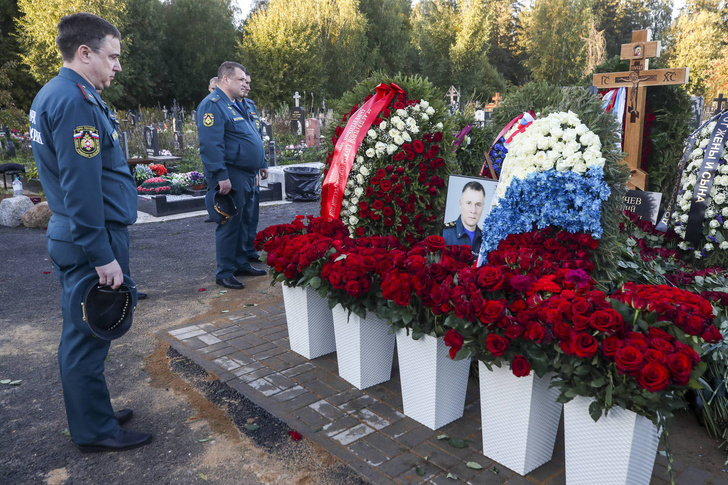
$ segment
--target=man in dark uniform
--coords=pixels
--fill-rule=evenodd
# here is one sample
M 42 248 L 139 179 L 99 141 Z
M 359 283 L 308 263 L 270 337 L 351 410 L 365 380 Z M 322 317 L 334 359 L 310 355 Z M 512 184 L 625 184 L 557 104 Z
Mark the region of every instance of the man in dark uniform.
M 256 269 L 250 265 L 244 247 L 246 230 L 243 225 L 243 215 L 251 211 L 254 198 L 255 176 L 264 165 L 264 153 L 262 141 L 245 111 L 235 104 L 235 98 L 243 98 L 247 85 L 244 67 L 238 63 L 228 61 L 221 65 L 218 72 L 218 83 L 216 89 L 201 102 L 197 109 L 200 151 L 209 190 L 214 190 L 217 185 L 221 194 L 226 194 L 235 189 L 233 197 L 238 212 L 224 224 L 219 224 L 216 229 L 216 256 L 217 260 L 216 283 L 231 289 L 241 289 L 245 286 L 235 276 L 261 276 L 266 274 L 265 270 Z
M 482 234 L 480 229 L 477 225 L 481 217 L 484 208 L 485 190 L 479 182 L 471 181 L 464 185 L 459 203 L 461 213 L 456 220 L 445 224 L 443 232 L 443 237 L 447 245 L 470 245 L 473 253 L 477 258 L 482 241 Z
M 62 288 L 63 329 L 58 354 L 64 399 L 71 437 L 82 451 L 117 451 L 138 447 L 151 441 L 151 434 L 124 430 L 119 427 L 131 417 L 131 410 L 113 411 L 104 375 L 104 362 L 111 343 L 80 331 L 82 323 L 72 321 L 71 310 L 71 294 L 78 281 L 95 272 L 101 285 L 119 288 L 129 273 L 129 235 L 127 226 L 136 222 L 137 198 L 134 180 L 130 173 L 120 145 L 117 121 L 99 95 L 120 71 L 120 33 L 112 24 L 92 14 L 80 13 L 61 18 L 56 41 L 64 62 L 59 75 L 47 83 L 36 96 L 29 115 L 32 146 L 41 182 L 53 214 L 47 228 L 48 250 Z
M 255 187 L 253 204 L 247 214 L 243 214 L 243 223 L 246 229 L 245 244 L 245 250 L 249 261 L 260 262 L 259 256 L 254 247 L 254 240 L 257 233 L 257 228 L 259 220 L 259 209 L 260 187 L 258 182 Z M 247 97 L 251 88 L 251 75 L 246 71 L 246 77 L 247 85 L 244 96 L 241 101 L 242 106 L 263 141 L 263 127 L 258 114 L 258 110 L 255 104 L 251 99 Z M 264 163 L 264 167 L 260 169 L 260 180 L 265 180 L 268 176 L 268 162 L 266 157 Z M 263 144 L 265 154 L 265 141 Z

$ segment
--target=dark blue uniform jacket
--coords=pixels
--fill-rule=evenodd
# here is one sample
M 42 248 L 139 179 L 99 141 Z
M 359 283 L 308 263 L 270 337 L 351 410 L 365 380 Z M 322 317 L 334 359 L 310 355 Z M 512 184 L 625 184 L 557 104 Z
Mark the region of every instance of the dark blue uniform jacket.
M 137 219 L 137 195 L 136 186 L 121 149 L 118 123 L 93 86 L 80 75 L 64 66 L 59 74 L 42 88 L 33 102 L 29 116 L 32 147 L 43 186 L 53 216 L 48 228 L 48 237 L 58 240 L 72 242 L 82 247 L 88 258 L 91 266 L 97 267 L 110 263 L 115 259 L 106 229 L 106 224 L 132 225 Z

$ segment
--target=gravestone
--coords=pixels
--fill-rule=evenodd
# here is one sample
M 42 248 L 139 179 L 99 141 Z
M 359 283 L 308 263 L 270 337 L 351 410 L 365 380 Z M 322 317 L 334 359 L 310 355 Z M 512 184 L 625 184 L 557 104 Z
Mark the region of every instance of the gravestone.
M 305 136 L 304 122 L 305 118 L 305 110 L 299 106 L 299 102 L 301 97 L 297 91 L 293 97 L 295 102 L 295 107 L 290 109 L 290 114 L 291 120 L 290 125 L 292 134 L 301 137 Z
M 2 148 L 5 153 L 11 158 L 16 157 L 16 149 L 12 140 L 10 136 L 10 132 L 7 126 L 4 124 L 0 126 L 0 139 L 2 139 Z
M 182 132 L 180 131 L 175 131 L 174 134 L 174 147 L 175 151 L 181 151 L 184 149 L 183 136 Z
M 276 154 L 275 142 L 272 138 L 268 142 L 268 152 L 269 166 L 275 166 L 277 165 Z
M 319 123 L 318 119 L 314 118 L 309 118 L 305 120 L 306 131 L 305 138 L 306 144 L 309 148 L 321 146 L 319 141 L 320 133 Z
M 145 148 L 148 156 L 159 156 L 159 144 L 158 133 L 157 128 L 153 125 L 144 127 L 144 132 Z
M 628 190 L 624 197 L 624 209 L 632 212 L 636 214 L 643 220 L 648 220 L 653 224 L 657 224 L 658 212 L 662 196 L 662 193 L 633 190 Z
M 725 98 L 721 92 L 718 97 L 713 99 L 717 104 L 717 107 L 715 113 L 716 114 L 722 111 L 722 104 L 728 102 L 728 98 Z
M 272 125 L 266 121 L 262 121 L 263 136 L 266 137 L 269 141 L 274 139 L 273 138 Z
M 191 121 L 194 123 L 198 122 L 197 121 L 197 115 L 196 110 L 192 110 L 191 115 Z
M 125 159 L 127 160 L 129 159 L 128 140 L 128 132 L 124 130 L 121 134 L 120 141 L 122 145 L 122 149 L 124 154 Z
M 299 107 L 291 108 L 290 114 L 291 118 L 290 126 L 291 128 L 291 132 L 293 135 L 302 137 L 305 136 L 305 130 L 304 126 L 305 120 L 305 112 L 303 108 Z
M 693 109 L 693 116 L 692 120 L 690 124 L 691 128 L 691 131 L 696 131 L 701 124 L 702 116 L 702 112 L 704 108 L 704 98 L 701 96 L 691 96 L 692 105 Z
M 479 109 L 475 111 L 474 116 L 476 122 L 479 126 L 483 126 L 485 122 L 485 111 L 481 109 Z

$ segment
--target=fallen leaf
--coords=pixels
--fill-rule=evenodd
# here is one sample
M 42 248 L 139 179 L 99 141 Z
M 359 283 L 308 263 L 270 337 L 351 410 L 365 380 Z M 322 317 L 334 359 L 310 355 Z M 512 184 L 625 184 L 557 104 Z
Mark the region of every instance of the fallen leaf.
M 227 313 L 230 311 L 228 310 L 222 310 L 222 313 Z
M 10 379 L 2 379 L 4 380 L 0 380 L 0 384 L 10 384 L 11 381 L 12 383 L 12 380 Z
M 416 467 L 415 471 L 417 476 L 423 476 L 425 475 L 425 471 L 424 469 L 420 467 Z
M 323 427 L 320 427 L 315 429 L 312 431 L 315 433 L 317 433 L 323 430 Z
M 198 292 L 203 292 L 207 290 L 204 288 L 200 288 L 199 287 Z
M 19 384 L 23 381 L 21 380 L 17 380 L 10 382 L 9 385 L 14 386 L 20 385 Z
M 495 474 L 499 474 L 499 469 L 497 467 L 493 466 L 488 470 Z
M 446 477 L 446 478 L 454 480 L 458 480 L 458 477 L 454 474 L 450 472 Z
M 452 438 L 448 440 L 449 443 L 452 447 L 461 449 L 468 448 L 469 444 L 465 440 L 457 438 Z
M 48 271 L 43 271 L 43 274 L 49 274 L 52 272 Z
M 302 436 L 299 432 L 295 431 L 289 431 L 289 434 L 294 441 L 299 441 L 302 437 Z
M 254 431 L 260 428 L 260 426 L 256 424 L 246 424 L 244 427 L 248 430 Z
M 472 469 L 479 470 L 483 469 L 482 465 L 476 462 L 467 462 L 466 465 L 467 467 Z
M 442 435 L 438 435 L 437 438 L 439 440 L 448 439 L 449 437 L 447 435 L 443 434 Z
M 209 438 L 198 439 L 198 442 L 206 442 L 211 440 L 212 438 L 207 437 Z
M 199 473 L 199 477 L 205 481 L 207 481 L 208 480 L 206 475 L 202 473 Z

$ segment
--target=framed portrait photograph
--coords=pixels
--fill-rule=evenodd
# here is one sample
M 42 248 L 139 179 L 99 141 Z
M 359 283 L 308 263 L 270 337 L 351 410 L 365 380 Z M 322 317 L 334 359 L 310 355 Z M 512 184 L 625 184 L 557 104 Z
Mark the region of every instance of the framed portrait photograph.
M 460 245 L 469 244 L 473 252 L 476 256 L 481 248 L 483 223 L 491 207 L 498 182 L 494 180 L 475 176 L 449 175 L 448 186 L 444 220 L 443 235 L 446 244 Z

